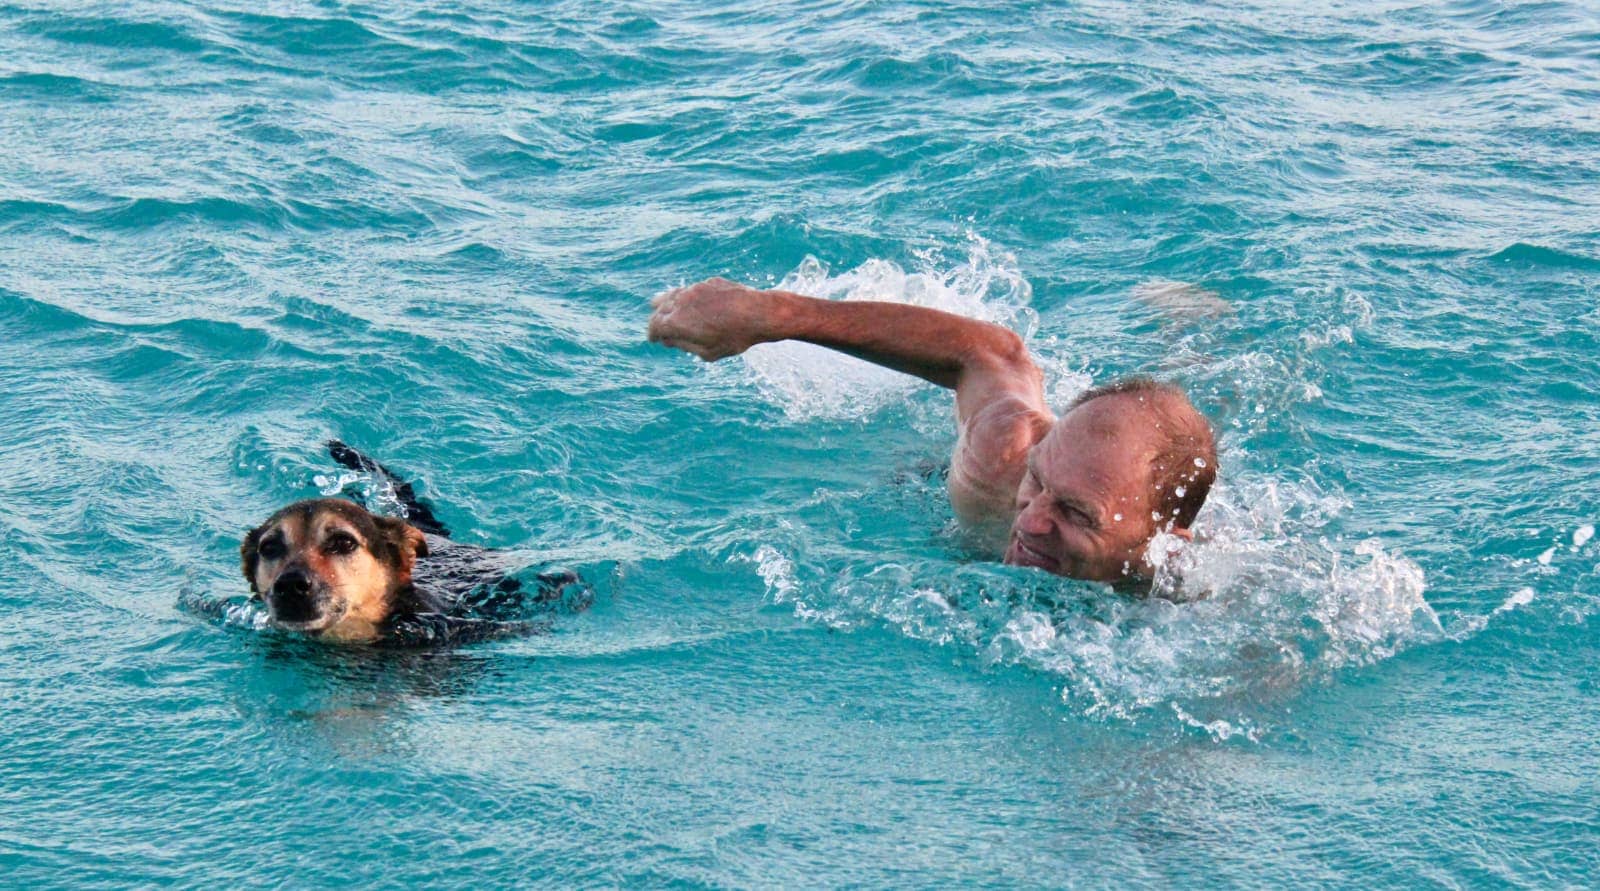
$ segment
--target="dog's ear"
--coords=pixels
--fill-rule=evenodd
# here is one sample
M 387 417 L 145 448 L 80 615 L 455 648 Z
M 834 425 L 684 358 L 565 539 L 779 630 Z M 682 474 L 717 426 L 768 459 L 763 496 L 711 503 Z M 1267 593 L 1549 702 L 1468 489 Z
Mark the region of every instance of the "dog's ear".
M 241 568 L 244 576 L 249 583 L 252 593 L 260 594 L 256 589 L 255 575 L 259 560 L 258 545 L 264 527 L 258 527 L 249 531 L 240 544 Z
M 401 520 L 389 517 L 374 517 L 378 528 L 396 556 L 397 567 L 404 575 L 409 577 L 416 558 L 428 556 L 429 550 L 424 534 L 415 527 Z
M 424 557 L 429 555 L 430 550 L 423 532 L 417 528 L 408 524 L 403 524 L 405 539 L 410 547 L 414 557 Z

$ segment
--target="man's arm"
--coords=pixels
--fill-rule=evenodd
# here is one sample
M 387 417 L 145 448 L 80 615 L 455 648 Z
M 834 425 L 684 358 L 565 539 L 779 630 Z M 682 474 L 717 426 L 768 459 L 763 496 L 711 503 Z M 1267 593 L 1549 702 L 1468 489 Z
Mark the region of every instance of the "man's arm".
M 760 291 L 723 279 L 713 279 L 657 297 L 648 339 L 695 354 L 709 361 L 739 354 L 758 343 L 798 340 L 824 346 L 955 390 L 960 433 L 950 479 L 952 501 L 963 520 L 982 523 L 1008 517 L 1027 451 L 1055 421 L 1043 398 L 1042 375 L 1018 336 L 1004 327 L 937 310 L 896 303 L 821 300 L 781 291 Z

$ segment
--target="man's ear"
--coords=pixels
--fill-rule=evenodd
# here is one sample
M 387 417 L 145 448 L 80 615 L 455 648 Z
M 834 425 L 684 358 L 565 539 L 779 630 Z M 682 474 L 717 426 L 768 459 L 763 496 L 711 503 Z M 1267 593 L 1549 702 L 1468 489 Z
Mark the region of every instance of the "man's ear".
M 252 594 L 260 594 L 256 589 L 255 574 L 259 560 L 258 551 L 258 544 L 264 527 L 258 527 L 249 531 L 240 544 L 241 569 L 243 574 L 249 583 Z

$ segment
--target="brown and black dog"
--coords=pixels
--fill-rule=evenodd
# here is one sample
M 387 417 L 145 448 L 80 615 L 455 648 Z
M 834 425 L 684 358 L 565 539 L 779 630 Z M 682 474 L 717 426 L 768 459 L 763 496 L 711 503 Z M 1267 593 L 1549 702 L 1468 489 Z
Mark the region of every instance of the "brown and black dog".
M 264 601 L 272 626 L 338 642 L 387 643 L 439 642 L 536 630 L 526 619 L 525 606 L 564 600 L 579 609 L 586 605 L 577 576 L 569 572 L 540 572 L 532 601 L 497 552 L 448 540 L 449 532 L 415 496 L 410 485 L 397 480 L 388 469 L 336 440 L 328 443 L 329 453 L 342 465 L 373 474 L 386 484 L 407 520 L 374 514 L 354 502 L 333 498 L 306 499 L 282 508 L 245 536 L 240 548 L 242 570 L 254 597 Z

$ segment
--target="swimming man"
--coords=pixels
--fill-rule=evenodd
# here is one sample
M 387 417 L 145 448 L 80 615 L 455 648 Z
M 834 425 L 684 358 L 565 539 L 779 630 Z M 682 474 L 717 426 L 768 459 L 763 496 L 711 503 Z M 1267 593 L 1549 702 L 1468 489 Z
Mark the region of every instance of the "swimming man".
M 821 300 L 775 290 L 760 290 L 715 278 L 658 296 L 648 330 L 649 339 L 712 361 L 740 354 L 755 344 L 793 339 L 821 345 L 955 390 L 958 436 L 948 478 L 949 496 L 960 522 L 1009 564 L 1035 567 L 1067 577 L 1113 583 L 1137 583 L 1153 573 L 1147 554 L 1151 540 L 1162 530 L 1192 541 L 1191 527 L 1214 481 L 1217 465 L 1212 428 L 1179 388 L 1139 376 L 1086 391 L 1059 420 L 1043 400 L 1042 374 L 1018 335 L 1000 326 L 928 308 L 887 302 Z

